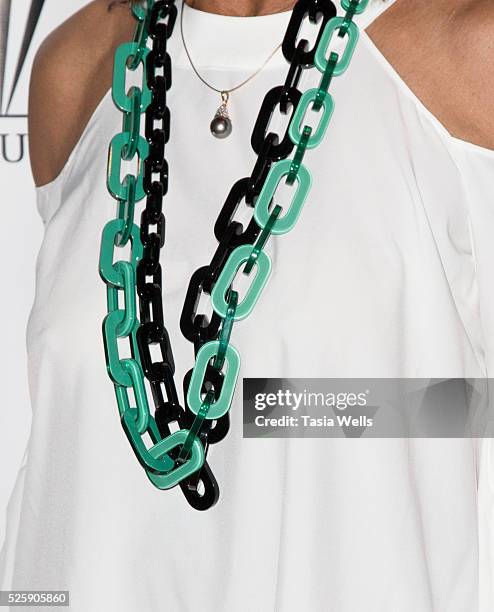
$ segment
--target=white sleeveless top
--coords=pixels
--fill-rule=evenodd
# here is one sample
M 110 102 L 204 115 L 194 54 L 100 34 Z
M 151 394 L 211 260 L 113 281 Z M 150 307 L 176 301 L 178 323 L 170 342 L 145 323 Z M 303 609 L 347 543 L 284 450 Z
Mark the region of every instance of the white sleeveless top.
M 314 184 L 295 230 L 267 242 L 274 271 L 251 317 L 235 325 L 231 341 L 241 353 L 241 371 L 231 411 L 232 427 L 225 441 L 211 447 L 207 458 L 222 490 L 219 502 L 205 513 L 190 509 L 178 487 L 168 491 L 155 490 L 136 460 L 120 424 L 113 387 L 106 370 L 101 327 L 106 311 L 106 290 L 97 270 L 102 227 L 116 214 L 116 203 L 107 192 L 105 179 L 108 142 L 121 129 L 121 118 L 108 91 L 96 110 L 60 176 L 36 192 L 46 230 L 37 261 L 36 293 L 26 332 L 33 420 L 27 451 L 9 507 L 7 537 L 3 552 L 3 589 L 70 589 L 73 612 L 193 611 L 214 612 L 467 612 L 493 610 L 494 500 L 494 458 L 490 441 L 373 439 L 242 439 L 241 377 L 483 377 L 494 371 L 494 295 L 491 271 L 494 260 L 494 152 L 454 139 L 418 100 L 363 32 L 350 69 L 332 85 L 336 108 L 324 143 L 305 156 Z M 179 318 L 191 273 L 209 262 L 217 244 L 212 225 L 233 182 L 251 173 L 255 160 L 249 137 L 265 92 L 284 81 L 288 67 L 280 51 L 251 83 L 232 95 L 230 106 L 234 131 L 224 142 L 212 138 L 208 125 L 220 99 L 197 79 L 186 59 L 177 26 L 169 45 L 175 72 L 168 99 L 172 115 L 172 135 L 166 152 L 172 178 L 164 206 L 168 236 L 163 256 L 165 318 L 174 349 L 179 392 L 185 372 L 193 366 L 193 348 L 179 331 Z M 283 35 L 290 13 L 250 18 L 223 17 L 186 8 L 184 27 L 193 58 L 207 79 L 222 89 L 232 87 L 258 67 Z M 319 81 L 315 69 L 304 76 L 303 91 Z M 375 7 L 367 21 L 390 3 Z

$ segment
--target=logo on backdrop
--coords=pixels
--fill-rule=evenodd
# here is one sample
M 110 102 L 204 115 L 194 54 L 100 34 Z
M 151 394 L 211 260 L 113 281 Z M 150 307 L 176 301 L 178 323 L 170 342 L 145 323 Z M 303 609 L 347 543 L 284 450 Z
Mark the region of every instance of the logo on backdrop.
M 23 107 L 24 113 L 15 112 L 12 108 L 12 103 L 19 87 L 22 73 L 31 45 L 34 33 L 38 24 L 45 0 L 32 0 L 24 27 L 20 45 L 11 45 L 11 33 L 23 27 L 12 19 L 12 0 L 0 0 L 0 148 L 1 159 L 8 163 L 17 163 L 22 161 L 26 153 L 27 135 L 25 128 L 19 131 L 19 123 L 12 120 L 17 119 L 26 119 L 27 99 Z M 13 77 L 7 80 L 7 66 L 13 63 L 14 68 Z

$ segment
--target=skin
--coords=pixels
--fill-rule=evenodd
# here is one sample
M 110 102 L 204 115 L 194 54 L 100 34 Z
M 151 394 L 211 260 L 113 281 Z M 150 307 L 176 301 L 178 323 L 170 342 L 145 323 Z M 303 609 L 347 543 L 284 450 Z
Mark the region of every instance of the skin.
M 398 0 L 366 30 L 374 43 L 409 87 L 454 137 L 494 150 L 494 3 L 490 0 Z M 94 0 L 50 34 L 39 48 L 34 61 L 29 94 L 29 143 L 32 172 L 36 186 L 47 184 L 58 176 L 97 105 L 111 85 L 114 51 L 118 45 L 133 38 L 135 23 L 128 6 L 117 5 L 112 11 L 108 11 L 109 0 Z M 186 0 L 195 9 L 216 13 L 243 16 L 262 15 L 288 10 L 294 5 L 293 0 L 238 0 L 234 3 L 227 0 Z
M 453 136 L 490 149 L 494 149 L 494 37 L 494 3 L 490 0 L 398 0 L 383 15 L 369 26 L 367 32 L 381 52 L 424 105 L 434 114 Z
M 226 0 L 187 0 L 187 4 L 196 9 L 213 13 L 220 14 L 238 16 L 250 16 L 265 15 L 290 10 L 294 4 L 294 0 L 237 0 L 233 2 Z

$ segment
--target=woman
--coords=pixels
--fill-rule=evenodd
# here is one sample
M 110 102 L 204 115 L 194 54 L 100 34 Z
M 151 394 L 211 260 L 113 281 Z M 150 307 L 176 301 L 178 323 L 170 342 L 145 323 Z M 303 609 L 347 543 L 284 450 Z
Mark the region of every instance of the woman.
M 491 440 L 391 439 L 241 439 L 241 385 L 233 398 L 230 434 L 211 449 L 207 459 L 223 491 L 218 503 L 205 513 L 188 507 L 179 487 L 158 492 L 144 476 L 122 432 L 104 359 L 100 325 L 106 313 L 105 291 L 97 272 L 101 229 L 115 214 L 115 203 L 105 189 L 107 145 L 122 123 L 109 93 L 114 53 L 119 44 L 131 39 L 135 23 L 127 4 L 95 0 L 55 31 L 40 48 L 33 68 L 30 103 L 31 158 L 45 235 L 38 260 L 36 296 L 28 327 L 29 378 L 34 417 L 27 459 L 12 499 L 3 561 L 5 589 L 70 589 L 71 609 L 78 611 L 192 610 L 258 612 L 308 610 L 320 612 L 486 612 L 493 607 Z M 271 238 L 265 247 L 273 262 L 273 273 L 252 316 L 234 327 L 232 341 L 242 354 L 241 377 L 487 377 L 493 368 L 494 297 L 491 282 L 494 175 L 491 42 L 494 12 L 489 0 L 399 0 L 375 4 L 357 20 L 363 31 L 348 72 L 330 85 L 336 107 L 326 140 L 304 159 L 313 176 L 313 188 L 294 232 Z M 257 157 L 250 147 L 250 134 L 266 91 L 285 82 L 287 63 L 279 49 L 264 67 L 263 63 L 283 37 L 294 3 L 274 0 L 195 1 L 184 6 L 183 41 L 177 28 L 167 44 L 173 67 L 173 84 L 167 96 L 173 122 L 166 155 L 170 168 L 170 187 L 164 201 L 167 235 L 163 266 L 164 307 L 179 379 L 194 363 L 191 345 L 180 334 L 179 321 L 189 277 L 200 266 L 208 264 L 217 246 L 212 226 L 232 184 L 251 173 Z M 210 133 L 210 120 L 222 100 L 197 77 L 194 67 L 209 84 L 225 91 L 248 79 L 228 100 L 233 133 L 221 140 Z M 300 89 L 316 86 L 321 75 L 306 70 Z M 127 85 L 140 83 L 140 74 L 131 72 Z

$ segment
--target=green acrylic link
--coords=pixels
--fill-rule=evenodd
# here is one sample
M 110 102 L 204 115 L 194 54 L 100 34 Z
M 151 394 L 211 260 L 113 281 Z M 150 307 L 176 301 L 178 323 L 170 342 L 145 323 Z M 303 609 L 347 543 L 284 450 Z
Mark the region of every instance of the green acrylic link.
M 326 54 L 335 32 L 344 26 L 345 19 L 341 17 L 334 17 L 327 22 L 315 54 L 315 64 L 318 69 L 324 73 L 326 69 L 328 61 L 326 58 Z M 347 43 L 342 56 L 338 61 L 333 72 L 334 76 L 339 76 L 346 71 L 350 63 L 358 41 L 359 35 L 359 29 L 353 21 L 349 24 L 347 34 L 348 38 Z
M 231 335 L 238 298 L 238 292 L 231 290 L 228 302 L 228 313 L 223 321 L 219 337 L 219 348 L 213 363 L 213 367 L 219 371 L 221 371 L 223 367 Z M 211 406 L 214 401 L 215 393 L 214 389 L 209 389 L 203 401 L 200 409 L 194 420 L 189 432 L 188 436 L 179 454 L 177 460 L 182 462 L 187 459 L 194 439 L 198 434 Z
M 177 463 L 182 463 L 187 460 L 193 443 L 196 438 L 214 400 L 214 390 L 210 389 L 207 393 L 202 403 L 202 405 L 198 413 L 195 418 L 180 452 L 177 458 Z
M 309 126 L 305 126 L 303 130 L 302 136 L 299 142 L 293 159 L 291 163 L 290 170 L 287 176 L 286 180 L 287 184 L 292 185 L 295 181 L 298 175 L 309 140 L 313 129 Z
M 147 0 L 146 5 L 148 6 L 144 6 L 139 3 L 133 3 L 132 7 L 132 11 L 136 19 L 140 21 L 144 20 L 150 13 L 156 0 Z
M 349 29 L 354 17 L 355 13 L 353 10 L 349 10 L 346 14 L 343 19 L 342 25 L 340 27 L 338 34 L 339 37 L 342 38 L 347 35 Z
M 290 174 L 292 160 L 286 159 L 275 163 L 272 166 L 259 196 L 256 202 L 254 213 L 254 217 L 259 226 L 263 229 L 267 224 L 270 217 L 269 207 L 271 203 L 277 188 L 282 178 Z M 310 173 L 302 163 L 296 176 L 298 184 L 291 203 L 287 212 L 272 225 L 272 234 L 283 234 L 289 232 L 295 225 L 298 219 L 310 189 L 312 181 Z
M 256 263 L 261 252 L 271 234 L 272 227 L 281 212 L 282 207 L 277 204 L 274 208 L 266 225 L 262 230 L 257 239 L 250 256 L 244 268 L 244 273 L 249 274 Z
M 113 137 L 109 150 L 107 183 L 108 189 L 115 198 L 121 200 L 127 200 L 129 187 L 128 180 L 121 181 L 121 169 L 125 148 L 129 145 L 130 139 L 130 133 L 126 132 L 121 132 Z M 140 135 L 137 146 L 138 158 L 138 171 L 135 188 L 135 201 L 141 201 L 146 195 L 143 184 L 144 166 L 143 161 L 147 158 L 149 151 L 149 143 Z
M 230 339 L 238 303 L 238 292 L 231 289 L 228 301 L 228 307 L 226 315 L 222 323 L 220 334 L 218 339 L 219 343 L 219 349 L 214 361 L 213 366 L 216 369 L 220 371 L 223 367 L 227 349 Z
M 118 343 L 118 338 L 122 338 L 117 333 L 118 328 L 124 320 L 125 314 L 124 310 L 116 310 L 107 314 L 103 321 L 103 334 L 106 360 L 108 373 L 113 382 L 122 386 L 129 387 L 133 385 L 132 377 L 121 363 L 126 360 L 119 357 Z M 131 345 L 133 358 L 137 357 L 134 349 L 137 345 L 136 333 L 139 326 L 139 321 L 136 319 L 130 334 L 125 337 L 129 339 Z
M 133 42 L 137 44 L 137 51 L 127 62 L 128 69 L 135 70 L 143 59 L 147 48 L 147 44 L 149 37 L 149 26 L 150 10 L 147 10 L 141 19 L 138 18 Z
M 226 350 L 225 363 L 228 367 L 223 381 L 220 395 L 211 406 L 209 410 L 206 418 L 212 420 L 217 419 L 227 413 L 230 407 L 233 396 L 240 367 L 240 355 L 235 347 L 229 344 Z M 214 357 L 218 352 L 220 348 L 220 344 L 218 340 L 214 340 L 203 344 L 197 353 L 196 360 L 193 370 L 187 394 L 187 402 L 192 412 L 197 415 L 201 409 L 203 402 L 201 395 L 205 372 L 210 359 Z
M 136 180 L 134 175 L 127 175 L 124 180 L 127 188 L 127 197 L 125 201 L 119 200 L 118 213 L 118 219 L 123 221 L 124 225 L 123 231 L 117 235 L 115 243 L 119 247 L 123 247 L 128 243 L 134 222 L 134 214 L 136 198 L 135 199 L 136 189 Z
M 179 467 L 175 467 L 175 462 L 169 457 L 168 453 L 183 443 L 187 436 L 187 430 L 180 430 L 161 440 L 154 418 L 150 418 L 147 432 L 154 445 L 148 449 L 145 445 L 138 431 L 136 419 L 136 409 L 129 409 L 122 416 L 122 426 L 140 463 L 145 469 L 148 476 L 155 486 L 161 489 L 169 489 L 202 467 L 205 457 L 203 447 L 199 440 L 195 440 L 192 446 L 191 458 L 184 464 Z
M 167 489 L 171 488 L 198 470 L 203 466 L 205 459 L 205 453 L 202 444 L 198 438 L 195 438 L 192 443 L 190 455 L 186 462 L 173 468 L 173 470 L 165 474 L 155 473 L 149 470 L 145 471 L 153 484 L 160 489 Z M 167 453 L 184 444 L 188 435 L 188 430 L 179 430 L 159 442 L 149 449 L 149 453 L 156 458 L 167 457 Z
M 303 134 L 302 134 L 309 105 L 313 105 L 319 94 L 319 88 L 313 88 L 306 91 L 302 96 L 297 106 L 289 127 L 289 137 L 295 145 L 299 145 L 301 141 Z M 317 128 L 311 135 L 306 144 L 306 148 L 310 149 L 319 145 L 323 139 L 332 116 L 334 108 L 334 101 L 332 95 L 327 92 L 322 103 L 322 113 Z
M 125 312 L 125 316 L 123 321 L 116 331 L 118 337 L 127 337 L 131 332 L 137 317 L 136 306 L 136 295 L 135 270 L 129 262 L 119 261 L 114 264 L 116 269 L 121 275 L 124 280 L 124 286 L 123 290 L 124 294 Z M 107 297 L 108 313 L 119 309 L 118 298 L 118 292 L 122 290 L 107 284 Z
M 121 417 L 121 422 L 124 430 L 135 453 L 141 465 L 147 470 L 163 474 L 171 471 L 174 466 L 174 461 L 168 456 L 156 457 L 150 453 L 150 449 L 147 449 L 137 428 L 137 421 L 138 417 L 136 409 L 129 408 Z M 154 445 L 161 441 L 160 434 L 154 419 L 150 417 L 146 433 L 148 433 Z
M 311 135 L 312 131 L 311 127 L 306 125 L 303 129 L 301 137 L 298 143 L 296 151 L 294 156 L 291 161 L 290 170 L 287 176 L 286 181 L 287 185 L 293 185 L 297 177 L 304 158 L 305 154 Z
M 113 78 L 112 95 L 115 105 L 121 110 L 127 112 L 132 112 L 132 99 L 125 91 L 128 66 L 128 61 L 139 52 L 139 47 L 138 43 L 133 42 L 120 44 L 115 53 Z M 147 48 L 142 55 L 141 62 L 144 68 L 141 90 L 142 91 L 140 108 L 141 112 L 145 112 L 152 99 L 152 93 L 148 86 L 146 76 L 146 58 L 150 51 Z
M 122 359 L 121 364 L 130 376 L 133 382 L 132 387 L 136 401 L 137 419 L 136 426 L 138 431 L 141 435 L 147 431 L 149 426 L 150 415 L 145 386 L 143 373 L 138 363 L 132 359 Z M 115 391 L 119 410 L 121 417 L 125 411 L 131 408 L 129 400 L 128 387 L 120 385 L 115 385 Z
M 369 4 L 369 0 L 342 0 L 341 3 L 342 8 L 346 11 L 348 11 L 353 7 L 355 14 L 360 14 L 364 12 Z
M 115 242 L 118 234 L 122 231 L 124 223 L 122 219 L 112 219 L 105 224 L 102 233 L 99 264 L 99 272 L 101 277 L 104 282 L 118 288 L 125 289 L 125 282 L 120 271 L 113 264 L 115 246 Z M 143 246 L 140 237 L 140 230 L 138 226 L 133 224 L 130 236 L 131 242 L 130 264 L 135 269 L 139 260 L 143 258 Z
M 211 293 L 211 298 L 213 309 L 222 317 L 226 317 L 228 308 L 228 304 L 226 297 L 229 288 L 232 283 L 237 272 L 242 264 L 250 259 L 252 252 L 252 245 L 246 244 L 237 247 L 232 251 L 217 280 Z M 240 320 L 246 318 L 252 311 L 259 298 L 262 291 L 269 277 L 272 265 L 271 260 L 265 252 L 260 251 L 256 262 L 257 268 L 257 272 L 247 292 L 242 301 L 238 305 L 234 317 L 235 320 Z
M 334 69 L 338 61 L 339 57 L 336 52 L 331 52 L 325 71 L 321 79 L 318 90 L 318 93 L 312 107 L 314 111 L 319 111 L 323 104 L 328 94 L 328 90 L 334 73 Z
M 141 91 L 138 87 L 133 87 L 128 91 L 132 101 L 132 111 L 123 114 L 123 125 L 122 132 L 128 132 L 130 135 L 130 141 L 125 147 L 122 154 L 122 159 L 127 160 L 132 160 L 137 152 L 140 134 L 141 116 L 140 108 L 141 102 Z

